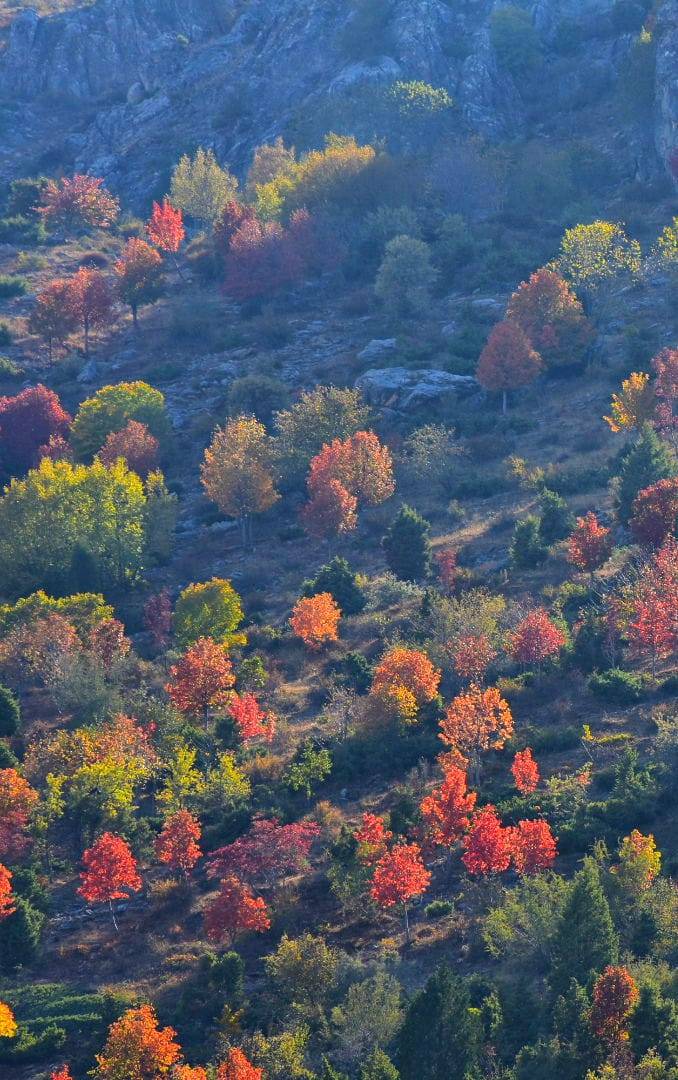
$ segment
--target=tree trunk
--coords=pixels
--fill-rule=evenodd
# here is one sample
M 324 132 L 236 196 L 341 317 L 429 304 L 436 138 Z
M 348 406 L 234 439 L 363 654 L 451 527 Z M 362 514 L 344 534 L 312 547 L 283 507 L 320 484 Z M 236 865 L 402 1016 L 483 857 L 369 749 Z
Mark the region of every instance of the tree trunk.
M 502 394 L 502 413 L 505 415 L 507 412 L 507 391 L 503 389 Z
M 84 325 L 84 348 L 85 356 L 89 359 L 89 326 L 88 319 L 85 317 L 83 327 Z
M 113 900 L 109 899 L 109 908 L 114 926 L 117 934 L 119 930 L 118 924 L 116 920 L 115 913 L 113 907 L 112 901 Z
M 406 937 L 406 942 L 409 946 L 411 940 L 410 935 L 409 916 L 407 904 L 404 904 L 405 927 Z

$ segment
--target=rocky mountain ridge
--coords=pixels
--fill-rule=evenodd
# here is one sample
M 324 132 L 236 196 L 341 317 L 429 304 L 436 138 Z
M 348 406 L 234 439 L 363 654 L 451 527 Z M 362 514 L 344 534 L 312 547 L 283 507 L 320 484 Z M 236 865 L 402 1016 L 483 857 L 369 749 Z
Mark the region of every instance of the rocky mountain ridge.
M 178 153 L 200 144 L 213 146 L 219 157 L 240 171 L 246 166 L 254 146 L 291 126 L 301 116 L 317 113 L 320 103 L 349 97 L 365 85 L 417 78 L 450 90 L 465 128 L 493 141 L 511 139 L 529 131 L 530 110 L 512 76 L 498 66 L 490 38 L 490 15 L 498 5 L 491 0 L 395 0 L 389 22 L 388 51 L 358 58 L 348 55 L 344 44 L 353 9 L 345 0 L 97 0 L 93 4 L 43 18 L 28 8 L 13 21 L 0 62 L 0 97 L 5 101 L 5 145 L 0 154 L 0 175 L 7 180 L 41 162 L 35 148 L 78 169 L 100 174 L 127 200 L 142 205 L 161 185 Z M 529 9 L 545 50 L 544 87 L 556 112 L 565 115 L 588 87 L 603 89 L 615 81 L 635 35 L 614 30 L 615 0 L 533 0 Z M 678 143 L 678 0 L 662 0 L 654 17 L 657 49 L 656 104 L 651 139 L 660 169 Z M 585 45 L 563 59 L 556 48 L 559 27 L 574 26 Z

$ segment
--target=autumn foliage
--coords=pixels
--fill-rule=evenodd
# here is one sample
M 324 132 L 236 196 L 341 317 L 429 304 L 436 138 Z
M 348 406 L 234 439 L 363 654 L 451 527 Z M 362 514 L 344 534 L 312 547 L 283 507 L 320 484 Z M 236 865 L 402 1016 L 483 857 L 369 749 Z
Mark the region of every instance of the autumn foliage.
M 116 293 L 120 300 L 131 308 L 135 328 L 139 307 L 158 298 L 162 287 L 162 258 L 156 249 L 140 238 L 132 237 L 127 242 L 119 258 L 114 264 L 114 272 L 116 276 Z
M 5 1003 L 0 1000 L 0 1038 L 12 1038 L 18 1033 L 18 1027 L 12 1009 Z
M 54 437 L 68 437 L 72 418 L 63 408 L 57 393 L 40 384 L 21 391 L 14 397 L 0 397 L 0 467 L 7 475 L 20 476 L 37 464 L 40 448 Z
M 668 537 L 675 534 L 678 523 L 678 477 L 662 480 L 640 491 L 634 500 L 630 525 L 634 537 L 638 542 L 658 548 Z
M 474 759 L 477 780 L 480 754 L 489 749 L 500 749 L 513 732 L 513 718 L 508 704 L 496 688 L 482 689 L 474 685 L 453 699 L 440 723 L 440 738 L 448 746 L 464 755 Z
M 517 790 L 523 795 L 530 794 L 536 790 L 540 778 L 539 769 L 529 747 L 516 753 L 511 768 Z
M 421 850 L 418 844 L 399 843 L 385 853 L 376 865 L 370 891 L 372 897 L 380 907 L 387 908 L 399 904 L 404 904 L 425 892 L 431 880 L 431 875 L 424 865 L 421 856 Z
M 548 822 L 542 819 L 521 820 L 517 826 L 508 830 L 511 859 L 518 873 L 527 875 L 540 872 L 550 868 L 554 863 L 557 852 L 557 845 Z
M 199 821 L 188 810 L 179 810 L 165 821 L 161 832 L 155 841 L 155 852 L 160 862 L 188 876 L 202 854 L 199 844 L 201 836 L 201 827 Z
M 376 435 L 369 431 L 360 431 L 344 440 L 336 439 L 323 446 L 322 450 L 311 461 L 307 484 L 311 500 L 315 499 L 331 480 L 337 481 L 349 495 L 356 499 L 358 506 L 372 506 L 377 505 L 389 498 L 395 490 L 392 456 L 388 448 L 382 445 Z
M 524 386 L 534 381 L 541 371 L 542 365 L 541 358 L 532 346 L 526 335 L 516 323 L 503 320 L 494 327 L 480 356 L 476 374 L 477 379 L 484 388 L 491 391 L 501 391 L 503 395 L 503 410 L 506 411 L 507 392 Z
M 105 189 L 103 179 L 83 174 L 75 174 L 72 178 L 64 177 L 59 180 L 49 180 L 44 190 L 38 211 L 51 226 L 61 226 L 72 229 L 91 228 L 108 228 L 116 221 L 120 209 L 118 201 Z
M 450 765 L 445 769 L 443 783 L 421 802 L 420 810 L 425 823 L 428 835 L 433 843 L 451 847 L 459 841 L 468 830 L 470 823 L 470 818 L 475 806 L 477 794 L 468 791 L 466 770 L 454 765 Z
M 628 1033 L 626 1027 L 628 1019 L 638 1003 L 640 995 L 637 985 L 626 967 L 609 965 L 597 979 L 593 989 L 593 1000 L 590 1016 L 591 1027 L 595 1034 L 608 1043 L 616 1043 L 628 1039 Z
M 338 640 L 338 628 L 342 612 L 330 592 L 322 592 L 310 597 L 303 597 L 298 600 L 293 610 L 290 620 L 290 624 L 294 634 L 302 640 L 307 647 L 313 650 L 318 650 L 323 645 Z
M 226 1060 L 217 1067 L 216 1080 L 263 1080 L 263 1070 L 254 1066 L 245 1055 L 242 1050 L 233 1046 L 228 1052 Z
M 103 446 L 98 456 L 105 465 L 111 465 L 119 458 L 123 458 L 127 462 L 128 468 L 145 479 L 148 474 L 158 468 L 159 441 L 150 433 L 146 425 L 135 420 L 129 420 L 125 428 L 119 431 L 109 433 Z
M 357 854 L 360 861 L 369 866 L 373 865 L 379 861 L 387 851 L 387 846 L 393 836 L 392 832 L 387 828 L 383 818 L 368 812 L 362 814 L 361 822 L 353 835 L 358 844 Z
M 0 769 L 0 858 L 10 864 L 17 862 L 30 847 L 31 838 L 28 832 L 31 814 L 38 802 L 38 792 L 13 768 Z
M 85 851 L 82 858 L 83 866 L 80 876 L 81 883 L 77 892 L 90 903 L 110 902 L 114 900 L 127 898 L 130 892 L 138 891 L 142 885 L 135 859 L 127 842 L 121 837 L 105 832 L 90 848 Z
M 649 375 L 645 373 L 632 372 L 630 376 L 622 382 L 621 392 L 613 394 L 611 404 L 611 416 L 604 417 L 610 428 L 615 433 L 640 427 L 652 418 L 655 411 L 656 401 L 655 389 L 651 383 Z
M 0 921 L 11 914 L 15 910 L 14 899 L 12 888 L 12 873 L 4 864 L 0 863 Z
M 613 544 L 611 530 L 601 525 L 594 513 L 590 510 L 585 516 L 577 518 L 575 528 L 567 541 L 567 555 L 570 562 L 579 569 L 585 572 L 592 573 L 606 562 L 611 553 Z
M 547 612 L 543 609 L 537 609 L 526 616 L 519 624 L 516 629 L 510 636 L 510 642 L 511 654 L 516 661 L 526 665 L 543 663 L 548 658 L 557 654 L 566 642 L 566 637 L 562 630 L 552 622 Z
M 269 743 L 274 739 L 276 724 L 274 714 L 261 708 L 257 698 L 252 693 L 245 693 L 241 695 L 233 693 L 229 703 L 228 712 L 235 722 L 244 742 L 259 738 Z
M 357 498 L 349 493 L 339 480 L 331 477 L 325 485 L 320 487 L 302 509 L 301 516 L 304 527 L 310 536 L 320 539 L 349 532 L 357 527 Z
M 320 828 L 315 822 L 301 821 L 282 825 L 275 819 L 255 818 L 249 831 L 228 845 L 212 852 L 209 859 L 207 871 L 209 877 L 222 878 L 233 874 L 252 883 L 262 883 L 269 887 L 286 875 L 298 872 L 306 866 L 312 844 L 319 834 Z
M 205 910 L 205 928 L 208 939 L 212 941 L 232 940 L 241 931 L 265 932 L 270 926 L 270 920 L 264 900 L 260 897 L 254 897 L 250 888 L 233 874 L 221 880 L 218 895 L 209 904 Z
M 434 700 L 438 692 L 441 676 L 426 654 L 420 651 L 400 646 L 396 646 L 386 652 L 375 668 L 370 695 L 401 710 L 404 719 L 414 719 L 419 709 Z
M 173 703 L 180 711 L 191 714 L 202 714 L 207 720 L 211 709 L 224 708 L 228 705 L 235 680 L 232 664 L 225 649 L 211 638 L 203 637 L 196 641 L 170 669 L 166 690 Z
M 511 865 L 511 840 L 510 831 L 503 826 L 494 806 L 488 804 L 476 813 L 470 830 L 463 840 L 464 852 L 462 860 L 469 873 L 476 875 L 485 875 L 503 872 Z
M 555 368 L 578 364 L 593 335 L 593 327 L 584 314 L 582 305 L 567 282 L 552 270 L 541 268 L 531 275 L 528 281 L 522 283 L 511 297 L 507 309 L 507 318 L 518 325 L 549 368 Z
M 161 205 L 157 201 L 153 202 L 151 217 L 146 227 L 146 231 L 151 243 L 161 251 L 175 255 L 179 250 L 185 238 L 185 231 L 181 209 L 175 208 L 166 197 Z
M 166 1077 L 181 1055 L 181 1049 L 175 1037 L 177 1032 L 171 1027 L 160 1028 L 154 1008 L 148 1004 L 130 1009 L 111 1025 L 103 1052 L 96 1057 L 97 1064 L 93 1074 L 96 1080 L 156 1080 L 161 1077 Z
M 479 683 L 483 682 L 487 669 L 496 656 L 496 651 L 486 634 L 464 634 L 450 644 L 449 649 L 456 674 L 465 682 Z
M 71 334 L 75 332 L 79 324 L 78 314 L 72 299 L 70 282 L 65 279 L 55 279 L 37 293 L 34 305 L 29 317 L 28 325 L 31 332 L 40 336 L 47 345 L 49 363 L 53 358 L 53 350 L 55 345 L 63 346 Z

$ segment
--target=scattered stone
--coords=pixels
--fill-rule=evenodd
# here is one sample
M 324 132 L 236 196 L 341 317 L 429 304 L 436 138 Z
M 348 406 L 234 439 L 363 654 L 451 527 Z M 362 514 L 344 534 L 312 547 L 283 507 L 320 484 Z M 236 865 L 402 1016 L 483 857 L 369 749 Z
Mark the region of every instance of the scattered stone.
M 397 338 L 388 338 L 386 339 L 372 339 L 358 354 L 358 359 L 365 361 L 371 361 L 379 359 L 385 355 L 395 351 L 397 344 Z

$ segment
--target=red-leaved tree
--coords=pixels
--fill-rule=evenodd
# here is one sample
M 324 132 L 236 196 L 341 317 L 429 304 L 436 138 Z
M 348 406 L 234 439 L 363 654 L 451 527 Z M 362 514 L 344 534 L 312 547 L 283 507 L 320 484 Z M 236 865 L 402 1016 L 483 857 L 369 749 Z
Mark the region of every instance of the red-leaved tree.
M 187 810 L 183 809 L 171 815 L 165 822 L 161 831 L 155 842 L 155 853 L 160 862 L 183 875 L 187 878 L 202 854 L 199 844 L 201 836 L 201 826 L 197 818 Z
M 185 238 L 182 210 L 174 207 L 166 197 L 161 205 L 154 200 L 150 219 L 146 226 L 146 231 L 151 243 L 160 250 L 168 254 L 172 255 L 176 268 L 180 272 L 178 261 L 176 257 Z
M 438 568 L 438 575 L 445 591 L 450 595 L 454 592 L 459 574 L 457 554 L 449 548 L 445 548 L 435 552 L 435 558 Z
M 331 477 L 324 486 L 318 488 L 301 510 L 302 524 L 310 536 L 320 539 L 343 534 L 354 530 L 357 525 L 357 498 L 348 492 L 341 482 Z
M 546 870 L 552 866 L 557 854 L 557 844 L 548 822 L 541 819 L 521 820 L 516 827 L 506 830 L 508 835 L 511 859 L 518 873 L 528 875 Z
M 383 856 L 386 852 L 388 844 L 394 835 L 386 826 L 383 818 L 368 812 L 362 814 L 361 822 L 353 834 L 358 845 L 357 856 L 362 863 L 368 866 L 375 865 Z
M 144 605 L 143 614 L 143 621 L 144 627 L 150 634 L 155 648 L 160 650 L 166 647 L 170 639 L 172 616 L 172 605 L 169 591 L 165 588 L 159 592 L 149 597 Z
M 519 326 L 550 369 L 579 363 L 593 335 L 593 327 L 585 315 L 581 304 L 569 285 L 560 275 L 549 269 L 541 268 L 531 275 L 529 280 L 521 284 L 511 297 L 507 309 L 507 318 Z
M 233 693 L 227 710 L 237 725 L 243 741 L 247 742 L 260 738 L 269 743 L 273 740 L 276 728 L 276 718 L 274 714 L 261 708 L 256 696 L 251 693 L 245 693 L 241 695 Z
M 423 894 L 429 886 L 431 877 L 422 860 L 420 847 L 415 843 L 399 843 L 384 854 L 377 864 L 373 876 L 370 892 L 372 898 L 381 908 L 389 908 L 398 904 L 402 906 L 405 918 L 406 938 L 410 940 L 408 905 L 411 900 Z
M 506 414 L 508 391 L 520 388 L 534 381 L 542 369 L 542 360 L 521 328 L 515 322 L 503 321 L 494 327 L 480 356 L 476 373 L 477 380 L 486 390 L 502 392 L 502 411 Z
M 131 470 L 146 480 L 149 473 L 158 469 L 159 442 L 144 423 L 131 419 L 122 430 L 109 433 L 103 446 L 99 452 L 98 457 L 107 466 L 113 465 L 118 458 L 124 459 Z
M 38 802 L 38 792 L 13 768 L 0 769 L 0 859 L 12 864 L 20 860 L 32 844 L 29 833 L 30 817 Z
M 15 396 L 0 398 L 0 466 L 5 473 L 11 476 L 20 476 L 38 463 L 40 446 L 48 443 L 52 437 L 66 437 L 70 431 L 71 417 L 63 408 L 57 393 L 39 384 L 23 390 Z
M 356 499 L 359 506 L 364 505 L 372 506 L 380 504 L 391 496 L 395 489 L 392 457 L 388 447 L 382 445 L 375 433 L 368 431 L 360 431 L 344 440 L 336 439 L 329 444 L 325 444 L 320 452 L 311 460 L 307 484 L 311 501 L 333 480 L 337 481 L 348 493 Z
M 113 907 L 113 900 L 127 898 L 131 892 L 139 891 L 142 886 L 135 859 L 128 844 L 122 837 L 106 832 L 82 855 L 83 869 L 80 874 L 81 883 L 77 891 L 89 903 L 108 903 L 115 929 L 119 930 Z
M 249 831 L 231 843 L 211 853 L 207 869 L 208 877 L 221 878 L 233 874 L 253 884 L 261 884 L 270 888 L 287 875 L 298 873 L 307 867 L 311 846 L 320 833 L 320 827 L 316 822 L 302 821 L 282 825 L 275 819 L 255 818 Z
M 85 356 L 89 355 L 90 334 L 93 329 L 105 325 L 111 321 L 113 305 L 113 294 L 107 278 L 99 271 L 82 267 L 78 270 L 69 283 L 68 300 L 70 306 L 83 330 Z
M 12 873 L 4 864 L 0 863 L 0 921 L 13 913 L 15 909 L 14 896 L 12 888 Z
M 538 766 L 529 747 L 516 753 L 511 768 L 517 790 L 524 795 L 530 794 L 536 790 L 540 777 Z
M 482 876 L 500 873 L 509 868 L 511 861 L 511 834 L 509 829 L 504 828 L 494 806 L 488 804 L 476 813 L 470 830 L 463 839 L 464 853 L 461 859 L 469 873 Z
M 470 683 L 482 684 L 488 667 L 496 657 L 497 653 L 487 635 L 480 633 L 478 634 L 467 634 L 459 637 L 448 645 L 448 650 L 451 656 L 455 671 L 459 678 L 465 682 Z
M 678 477 L 662 480 L 640 491 L 634 500 L 630 525 L 634 537 L 639 543 L 659 548 L 669 536 L 675 535 L 678 525 Z
M 263 932 L 270 928 L 270 919 L 264 900 L 260 897 L 254 897 L 249 887 L 233 874 L 221 880 L 218 895 L 206 906 L 204 918 L 206 933 L 209 940 L 215 942 L 227 941 L 231 944 L 237 934 L 244 931 Z
M 567 542 L 567 556 L 569 561 L 579 569 L 592 575 L 598 569 L 605 563 L 611 554 L 613 543 L 611 530 L 601 525 L 593 512 L 589 511 L 585 516 L 577 518 L 575 527 Z
M 477 798 L 476 793 L 468 791 L 466 770 L 454 765 L 449 765 L 445 770 L 443 783 L 421 802 L 420 810 L 425 823 L 428 837 L 435 844 L 451 848 L 464 836 L 470 825 L 470 816 L 474 809 Z
M 204 637 L 197 640 L 170 669 L 170 678 L 165 688 L 171 700 L 181 712 L 203 716 L 207 725 L 212 709 L 224 708 L 228 705 L 235 680 L 232 664 L 225 649 L 211 638 Z
M 64 279 L 55 279 L 37 294 L 34 305 L 29 316 L 28 324 L 29 330 L 43 339 L 47 346 L 49 363 L 52 363 L 54 345 L 64 346 L 69 336 L 77 329 L 79 322 L 77 312 L 74 308 L 70 294 L 70 282 Z
M 108 228 L 114 223 L 118 216 L 120 208 L 118 200 L 105 189 L 103 179 L 84 174 L 75 174 L 72 178 L 64 177 L 59 180 L 49 180 L 42 193 L 40 206 L 36 209 L 52 227 L 59 226 L 70 229 L 101 228 Z
M 511 654 L 516 661 L 525 665 L 540 665 L 548 658 L 557 654 L 566 642 L 565 634 L 557 625 L 553 623 L 545 609 L 537 609 L 526 616 L 519 624 L 516 629 L 510 636 L 510 644 Z
M 620 966 L 607 966 L 596 981 L 593 991 L 593 1001 L 589 1019 L 593 1032 L 608 1044 L 619 1044 L 628 1038 L 627 1025 L 628 1019 L 639 1002 L 640 994 L 636 983 L 627 968 Z
M 245 1055 L 242 1050 L 233 1046 L 228 1052 L 226 1060 L 217 1067 L 216 1080 L 263 1080 L 263 1070 L 254 1066 Z

